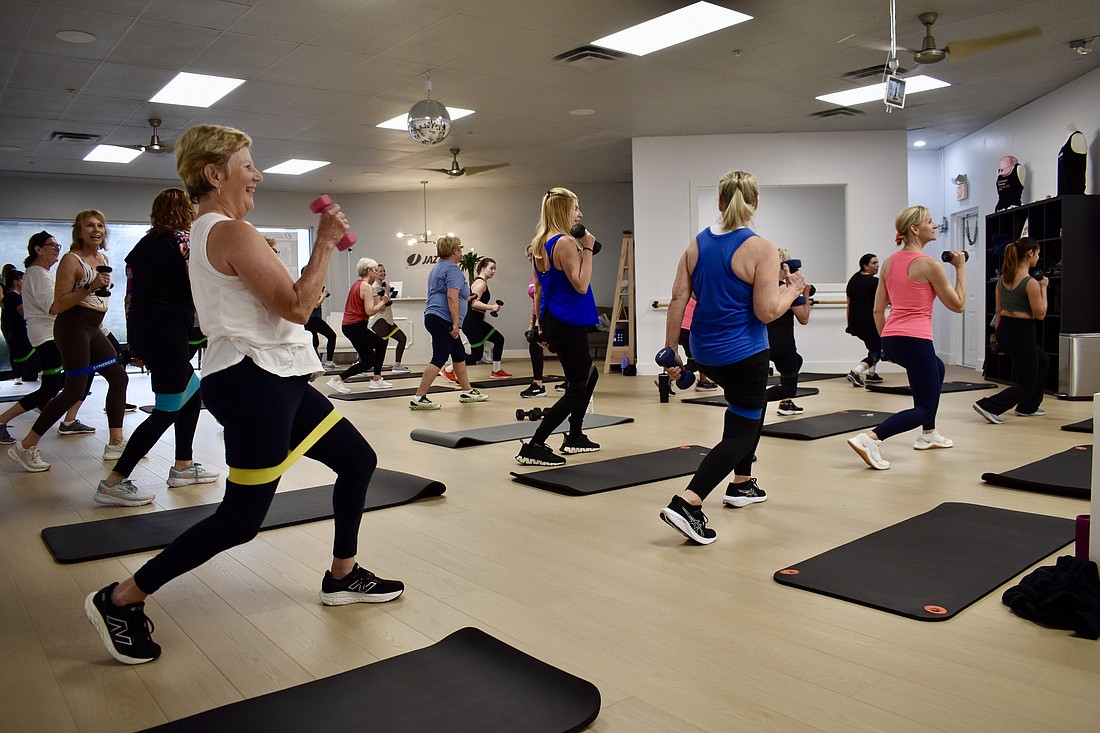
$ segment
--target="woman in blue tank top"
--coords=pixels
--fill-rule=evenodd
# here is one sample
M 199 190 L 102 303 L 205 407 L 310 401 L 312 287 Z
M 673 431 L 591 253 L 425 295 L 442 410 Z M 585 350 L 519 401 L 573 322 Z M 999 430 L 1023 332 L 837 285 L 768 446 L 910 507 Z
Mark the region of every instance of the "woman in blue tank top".
M 674 497 L 659 516 L 690 540 L 708 545 L 716 539 L 715 531 L 706 527 L 707 519 L 701 508 L 704 499 L 733 470 L 735 479 L 727 488 L 723 503 L 737 508 L 766 500 L 766 495 L 751 477 L 752 460 L 763 423 L 769 358 L 766 324 L 785 313 L 806 285 L 801 272 L 791 273 L 776 261 L 776 246 L 747 227 L 759 203 L 757 182 L 751 174 L 738 170 L 725 175 L 719 183 L 718 209 L 722 212 L 721 223 L 702 230 L 688 246 L 677 268 L 666 323 L 666 346 L 675 352 L 684 311 L 690 296 L 697 300 L 690 337 L 691 352 L 701 371 L 722 387 L 727 404 L 722 439 L 705 457 L 683 493 Z M 673 380 L 679 377 L 680 367 L 669 369 Z
M 590 231 L 577 240 L 567 232 L 583 218 L 576 195 L 565 188 L 552 188 L 543 196 L 537 233 L 531 244 L 535 284 L 536 328 L 543 333 L 537 341 L 546 342 L 558 357 L 565 375 L 566 391 L 546 413 L 530 441 L 522 445 L 515 460 L 522 465 L 560 466 L 566 461 L 546 444 L 548 437 L 568 416 L 569 430 L 561 446 L 561 452 L 572 454 L 598 451 L 600 447 L 582 433 L 584 415 L 598 378 L 598 372 L 591 361 L 587 335 L 590 327 L 599 322 L 591 286 L 594 236 Z

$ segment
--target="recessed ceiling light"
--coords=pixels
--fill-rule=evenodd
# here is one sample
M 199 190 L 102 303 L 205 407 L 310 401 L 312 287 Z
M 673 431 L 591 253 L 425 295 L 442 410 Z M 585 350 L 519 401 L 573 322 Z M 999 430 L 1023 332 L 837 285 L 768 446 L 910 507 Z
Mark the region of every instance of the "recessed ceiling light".
M 93 43 L 96 39 L 96 36 L 87 32 L 75 30 L 63 30 L 55 33 L 55 37 L 59 40 L 70 43 L 81 44 Z
M 207 108 L 244 82 L 244 80 L 184 72 L 180 72 L 177 76 L 148 101 L 150 102 Z
M 587 116 L 595 114 L 596 110 L 588 108 L 580 108 L 576 109 L 570 110 L 569 114 L 576 116 Z
M 842 106 L 848 106 L 875 101 L 881 102 L 885 99 L 886 83 L 884 82 L 867 86 L 819 96 L 815 98 L 821 101 Z M 906 78 L 906 94 L 909 95 L 925 91 L 951 86 L 949 83 L 924 75 Z
M 376 125 L 379 128 L 399 130 L 407 132 L 408 130 L 407 122 L 408 118 L 408 113 L 403 114 Z M 475 113 L 475 111 L 466 109 L 458 108 L 446 107 L 452 122 Z
M 17 152 L 21 150 L 21 147 L 6 145 L 2 145 L 4 146 L 0 146 L 0 152 Z
M 592 45 L 641 56 L 753 19 L 751 16 L 721 7 L 708 2 L 698 2 L 594 41 Z
M 279 174 L 298 175 L 329 165 L 329 161 L 304 160 L 300 159 L 290 159 L 282 163 L 264 170 L 261 172 Z
M 926 141 L 922 140 L 917 140 L 912 143 L 913 147 L 917 147 L 918 148 L 926 146 Z
M 141 150 L 110 145 L 104 145 L 97 145 L 83 160 L 94 162 L 128 163 L 141 154 Z

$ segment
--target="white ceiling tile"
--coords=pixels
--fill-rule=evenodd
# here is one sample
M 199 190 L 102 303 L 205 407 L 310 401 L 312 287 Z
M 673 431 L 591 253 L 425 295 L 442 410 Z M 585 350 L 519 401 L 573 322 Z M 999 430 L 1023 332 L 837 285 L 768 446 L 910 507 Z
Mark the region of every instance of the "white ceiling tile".
M 254 77 L 260 81 L 313 88 L 318 86 L 327 80 L 341 74 L 365 61 L 368 56 L 335 49 L 331 49 L 310 45 L 301 45 Z
M 183 68 L 217 37 L 219 31 L 151 20 L 137 19 L 106 58 L 109 62 L 172 69 Z
M 216 38 L 189 61 L 186 66 L 190 71 L 234 78 L 253 79 L 261 72 L 293 51 L 299 45 L 293 42 L 233 33 L 223 33 Z

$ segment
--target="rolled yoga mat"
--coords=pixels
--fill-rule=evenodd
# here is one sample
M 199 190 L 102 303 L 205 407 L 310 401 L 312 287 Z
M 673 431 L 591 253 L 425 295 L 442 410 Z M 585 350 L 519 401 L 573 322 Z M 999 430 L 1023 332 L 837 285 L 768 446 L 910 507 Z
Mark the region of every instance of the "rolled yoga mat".
M 214 513 L 219 504 L 205 505 L 137 514 L 103 520 L 51 527 L 42 530 L 42 536 L 49 550 L 59 563 L 74 563 L 164 548 L 192 525 Z M 276 493 L 260 531 L 332 518 L 332 485 L 316 487 Z M 442 495 L 447 488 L 441 482 L 380 468 L 374 472 L 367 494 L 365 511 L 385 508 L 407 503 L 418 499 Z
M 1045 493 L 1087 500 L 1091 498 L 1092 456 L 1093 445 L 1080 445 L 1004 473 L 983 473 L 981 479 L 985 482 L 1004 487 L 1041 493 Z
M 1066 431 L 1086 433 L 1094 433 L 1094 421 L 1092 417 L 1085 420 L 1067 425 L 1061 426 L 1061 429 Z
M 802 440 L 812 440 L 864 429 L 878 425 L 893 414 L 868 410 L 845 410 L 828 414 L 780 421 L 764 425 L 762 432 L 764 436 Z
M 966 391 L 992 389 L 998 385 L 982 382 L 952 381 L 945 381 L 941 387 L 941 394 Z M 900 385 L 868 384 L 864 387 L 868 391 L 880 393 L 902 395 L 912 395 L 911 390 L 908 384 Z
M 217 708 L 149 729 L 158 733 L 213 733 L 223 731 L 362 733 L 373 731 L 389 733 L 573 733 L 584 729 L 597 718 L 601 704 L 600 692 L 593 684 L 528 655 L 473 627 L 456 631 L 433 645 L 335 675 Z
M 511 472 L 515 482 L 559 493 L 574 495 L 586 495 L 679 477 L 695 473 L 710 449 L 697 445 L 689 445 L 652 452 L 575 465 L 523 473 Z
M 458 448 L 530 438 L 535 434 L 539 422 L 525 421 L 501 425 L 450 432 L 444 432 L 427 429 L 414 429 L 410 434 L 411 440 L 452 448 Z M 583 424 L 583 429 L 591 429 L 633 422 L 633 418 L 627 417 L 593 414 L 586 414 Z M 567 432 L 569 428 L 567 419 L 553 432 L 558 434 Z
M 727 402 L 720 392 L 703 397 L 682 398 L 680 401 L 684 403 L 728 407 Z M 793 399 L 813 396 L 819 394 L 819 389 L 810 387 L 797 387 L 795 395 Z
M 963 503 L 943 503 L 934 509 L 776 572 L 773 579 L 784 584 L 923 621 L 938 621 L 948 619 L 1069 543 L 1074 539 L 1074 520 Z

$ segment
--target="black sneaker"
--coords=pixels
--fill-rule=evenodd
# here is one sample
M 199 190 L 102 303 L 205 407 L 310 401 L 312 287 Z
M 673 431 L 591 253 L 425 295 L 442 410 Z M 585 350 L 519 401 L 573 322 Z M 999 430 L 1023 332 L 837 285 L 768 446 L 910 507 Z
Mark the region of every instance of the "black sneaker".
M 853 387 L 865 387 L 864 382 L 860 375 L 853 370 L 846 375 L 846 379 L 851 383 Z
M 706 545 L 716 541 L 716 531 L 705 527 L 708 520 L 701 507 L 692 506 L 678 495 L 673 497 L 668 507 L 662 509 L 660 515 L 662 520 L 691 540 L 697 543 Z
M 334 579 L 330 571 L 326 571 L 320 593 L 320 601 L 327 606 L 345 605 L 355 603 L 380 603 L 394 600 L 403 593 L 404 585 L 401 581 L 383 579 L 356 564 L 351 572 L 340 580 Z
M 88 596 L 84 603 L 85 614 L 99 634 L 107 650 L 113 658 L 123 663 L 133 665 L 150 662 L 160 657 L 161 647 L 150 639 L 154 629 L 153 622 L 144 614 L 144 602 L 125 606 L 116 606 L 111 599 L 114 589 L 119 584 L 112 584 Z
M 600 445 L 590 440 L 583 434 L 576 436 L 566 435 L 561 446 L 561 452 L 567 454 L 593 453 L 600 450 Z
M 520 396 L 524 398 L 535 398 L 544 397 L 546 394 L 546 387 L 532 383 L 531 385 L 520 393 Z
M 566 387 L 564 383 L 560 383 L 555 385 L 554 389 L 558 392 L 564 392 L 566 391 Z
M 760 503 L 767 500 L 767 493 L 757 485 L 757 480 L 754 476 L 746 482 L 738 483 L 730 482 L 723 498 L 723 505 L 739 508 L 755 503 Z
M 549 466 L 554 467 L 564 465 L 566 462 L 564 458 L 554 453 L 552 449 L 544 443 L 536 443 L 532 441 L 530 442 L 521 444 L 521 449 L 515 459 L 520 465 L 528 465 Z
M 872 384 L 879 384 L 884 382 L 884 379 L 880 376 L 874 373 L 866 373 L 862 376 L 865 383 Z
M 801 414 L 805 409 L 798 406 L 791 399 L 787 399 L 780 402 L 777 410 L 777 414 L 783 416 L 788 416 Z

